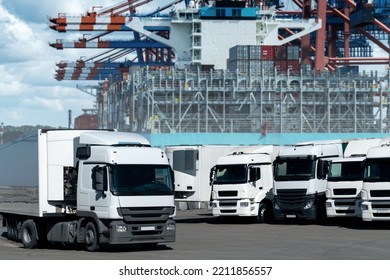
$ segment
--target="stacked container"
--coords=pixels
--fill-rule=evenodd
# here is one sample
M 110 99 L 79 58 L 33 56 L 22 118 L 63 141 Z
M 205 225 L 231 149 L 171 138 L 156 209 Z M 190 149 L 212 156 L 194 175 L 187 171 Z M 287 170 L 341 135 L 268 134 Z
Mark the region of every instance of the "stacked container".
M 243 73 L 253 73 L 253 72 L 257 73 L 261 72 L 261 46 L 251 45 L 238 45 L 229 49 L 229 58 L 227 62 L 227 68 L 232 71 L 237 71 Z
M 300 47 L 296 45 L 270 46 L 244 45 L 239 45 L 229 49 L 229 58 L 227 64 L 227 68 L 232 71 L 236 71 L 244 73 L 259 73 L 263 71 L 265 73 L 270 73 L 275 71 L 275 69 L 280 73 L 284 73 L 288 71 L 299 72 L 300 70 Z

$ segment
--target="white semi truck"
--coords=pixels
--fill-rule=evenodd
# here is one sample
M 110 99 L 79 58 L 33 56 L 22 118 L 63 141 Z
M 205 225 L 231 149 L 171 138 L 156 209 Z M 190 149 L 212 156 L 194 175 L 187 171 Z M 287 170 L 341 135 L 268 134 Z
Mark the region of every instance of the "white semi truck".
M 280 220 L 288 218 L 295 218 L 311 220 L 321 220 L 326 217 L 326 210 L 325 205 L 326 197 L 325 193 L 327 184 L 326 178 L 328 162 L 330 158 L 343 156 L 343 146 L 341 140 L 331 140 L 327 141 L 315 141 L 298 143 L 294 145 L 281 147 L 279 154 L 274 163 L 274 194 L 275 198 L 273 211 L 275 219 Z
M 390 138 L 384 138 L 377 147 L 370 148 L 367 153 L 366 159 L 364 165 L 363 187 L 361 193 L 362 205 L 361 203 L 362 215 L 362 221 L 390 221 Z
M 213 216 L 239 216 L 256 217 L 258 222 L 268 222 L 272 219 L 273 199 L 271 190 L 273 186 L 273 162 L 276 156 L 278 150 L 277 146 L 267 145 L 269 146 L 254 146 L 240 147 L 234 150 L 229 155 L 220 157 L 211 172 L 212 184 L 212 212 Z
M 175 175 L 175 200 L 181 202 L 209 202 L 211 197 L 210 170 L 216 163 L 218 158 L 223 155 L 227 155 L 232 150 L 238 146 L 226 145 L 171 145 L 164 148 Z
M 326 204 L 327 217 L 361 217 L 361 192 L 363 184 L 363 173 L 364 169 L 363 162 L 369 149 L 378 145 L 381 139 L 377 138 L 371 139 L 358 139 L 349 141 L 344 152 L 344 157 L 337 158 L 332 160 L 329 165 L 329 170 L 327 178 L 327 186 L 326 195 L 327 199 Z
M 13 143 L 0 146 L 0 212 L 3 217 L 3 222 L 7 229 L 7 236 L 12 240 L 21 241 L 26 248 L 33 248 L 46 242 L 67 244 L 72 243 L 84 243 L 86 251 L 97 251 L 100 244 L 140 244 L 145 248 L 153 248 L 159 243 L 171 242 L 175 241 L 176 224 L 173 220 L 175 213 L 172 172 L 165 154 L 160 148 L 153 148 L 145 138 L 140 135 L 106 130 L 40 130 L 35 134 Z

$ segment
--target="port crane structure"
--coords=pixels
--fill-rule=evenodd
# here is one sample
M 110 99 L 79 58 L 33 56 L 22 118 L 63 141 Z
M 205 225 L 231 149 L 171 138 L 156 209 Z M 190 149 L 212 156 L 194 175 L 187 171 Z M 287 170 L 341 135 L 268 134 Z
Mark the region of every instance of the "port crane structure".
M 56 80 L 70 79 L 75 80 L 103 80 L 109 76 L 119 77 L 131 66 L 165 66 L 178 65 L 180 57 L 185 56 L 186 50 L 179 50 L 188 46 L 184 45 L 182 34 L 176 28 L 180 22 L 191 20 L 199 14 L 195 6 L 190 6 L 190 1 L 176 0 L 147 13 L 141 13 L 143 6 L 152 4 L 153 0 L 127 0 L 106 8 L 94 7 L 84 15 L 74 16 L 61 13 L 49 19 L 52 24 L 51 28 L 59 32 L 92 32 L 97 34 L 85 35 L 75 42 L 69 42 L 59 39 L 49 45 L 58 49 L 74 48 L 87 49 L 104 49 L 102 53 L 73 62 L 62 61 L 57 64 Z M 351 0 L 316 1 L 308 0 L 291 0 L 299 9 L 292 11 L 281 9 L 277 0 L 273 9 L 260 9 L 256 11 L 257 25 L 262 31 L 257 33 L 256 44 L 267 45 L 280 45 L 300 40 L 302 64 L 313 64 L 317 72 L 326 69 L 333 70 L 343 65 L 389 64 L 389 57 L 372 57 L 371 41 L 388 54 L 390 48 L 382 41 L 390 35 L 389 21 L 390 1 L 380 0 L 370 4 L 362 0 L 355 2 Z M 113 33 L 122 33 L 126 39 L 120 37 L 108 38 Z M 261 5 L 260 1 L 248 1 L 251 6 Z M 248 19 L 242 16 L 233 16 L 241 21 Z M 188 18 L 180 18 L 183 14 Z M 203 18 L 209 15 L 204 13 Z

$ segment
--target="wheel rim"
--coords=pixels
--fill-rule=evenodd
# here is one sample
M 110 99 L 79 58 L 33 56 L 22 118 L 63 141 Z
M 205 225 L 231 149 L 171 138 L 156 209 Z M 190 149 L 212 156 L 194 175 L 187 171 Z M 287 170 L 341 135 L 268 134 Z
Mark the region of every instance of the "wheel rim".
M 89 247 L 94 245 L 95 241 L 95 235 L 93 231 L 94 230 L 89 229 L 86 233 L 85 241 L 87 246 Z
M 23 239 L 26 243 L 30 243 L 32 240 L 31 236 L 31 232 L 27 227 L 23 232 Z

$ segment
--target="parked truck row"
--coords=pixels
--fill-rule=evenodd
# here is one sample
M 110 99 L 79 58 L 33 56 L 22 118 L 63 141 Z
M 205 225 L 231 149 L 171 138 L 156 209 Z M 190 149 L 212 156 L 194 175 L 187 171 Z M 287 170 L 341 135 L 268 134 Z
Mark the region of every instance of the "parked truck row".
M 258 222 L 266 222 L 272 219 L 281 220 L 293 218 L 311 220 L 322 220 L 335 217 L 360 217 L 365 221 L 390 220 L 390 176 L 387 167 L 390 167 L 390 138 L 382 139 L 357 139 L 301 142 L 294 145 L 279 146 L 271 145 L 245 146 L 225 146 L 223 151 L 220 147 L 219 156 L 207 157 L 197 156 L 192 167 L 197 171 L 199 166 L 212 166 L 209 177 L 206 169 L 199 173 L 194 171 L 192 180 L 203 181 L 196 187 L 191 186 L 192 198 L 180 196 L 180 201 L 194 201 L 200 197 L 196 195 L 198 189 L 202 189 L 203 201 L 207 201 L 211 191 L 210 203 L 212 214 L 217 217 L 228 216 L 254 216 Z M 181 181 L 180 171 L 173 166 L 177 186 L 190 181 L 186 180 Z M 196 146 L 196 149 L 208 149 L 208 154 L 215 154 L 212 146 Z M 174 150 L 191 149 L 190 146 L 175 146 Z M 175 165 L 175 160 L 171 158 L 171 164 Z M 185 165 L 179 164 L 181 170 Z
M 3 217 L 3 226 L 7 226 L 7 237 L 13 240 L 21 241 L 26 248 L 34 248 L 44 243 L 84 244 L 86 251 L 97 251 L 101 245 L 136 244 L 148 249 L 162 243 L 175 241 L 176 225 L 174 220 L 177 202 L 203 202 L 210 207 L 213 216 L 220 217 L 236 216 L 254 217 L 259 223 L 293 218 L 312 220 L 321 220 L 334 217 L 360 217 L 365 221 L 390 220 L 390 138 L 319 141 L 303 142 L 287 146 L 267 145 L 239 146 L 223 145 L 188 145 L 166 146 L 165 150 L 151 146 L 147 139 L 137 134 L 118 132 L 111 130 L 39 130 L 36 134 L 0 147 L 0 213 Z

